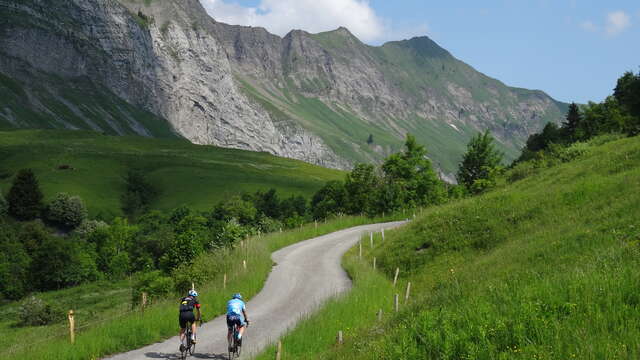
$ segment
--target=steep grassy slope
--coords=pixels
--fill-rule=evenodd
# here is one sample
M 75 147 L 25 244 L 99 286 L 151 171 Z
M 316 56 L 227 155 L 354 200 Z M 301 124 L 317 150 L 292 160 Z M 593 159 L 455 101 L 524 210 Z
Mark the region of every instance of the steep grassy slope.
M 548 169 L 482 196 L 427 210 L 406 228 L 391 233 L 361 261 L 353 250 L 346 260 L 356 280 L 354 293 L 339 300 L 311 319 L 314 334 L 304 325 L 283 340 L 286 358 L 365 359 L 632 359 L 640 357 L 640 226 L 638 219 L 640 204 L 640 140 L 636 137 L 590 147 L 579 160 Z M 392 312 L 392 293 L 404 293 L 408 281 L 412 283 L 410 302 L 401 301 L 401 312 L 386 316 L 382 322 L 376 322 L 376 309 Z M 369 265 L 374 255 L 386 278 L 381 280 Z M 337 330 L 345 330 L 346 344 L 341 347 L 334 346 Z M 402 277 L 398 289 L 393 289 L 390 280 L 398 266 Z
M 310 196 L 327 181 L 342 178 L 343 172 L 318 167 L 299 161 L 279 158 L 263 153 L 194 145 L 182 140 L 170 140 L 108 136 L 90 132 L 76 131 L 22 130 L 18 131 L 0 131 L 0 188 L 5 192 L 11 184 L 12 175 L 22 168 L 33 168 L 40 181 L 45 197 L 49 198 L 60 192 L 80 195 L 85 201 L 92 216 L 100 215 L 106 218 L 121 215 L 120 197 L 124 190 L 124 177 L 129 169 L 141 169 L 160 191 L 159 198 L 151 207 L 161 210 L 170 210 L 185 203 L 197 210 L 208 210 L 216 202 L 234 194 L 246 191 L 274 188 L 282 195 L 298 195 Z M 68 165 L 72 169 L 62 170 L 60 165 Z
M 509 161 L 515 158 L 529 133 L 538 129 L 548 122 L 558 122 L 566 110 L 566 105 L 555 101 L 542 92 L 512 88 L 479 72 L 459 60 L 427 37 L 387 43 L 379 47 L 369 46 L 361 42 L 346 29 L 314 34 L 294 30 L 281 41 L 265 36 L 252 29 L 236 28 L 232 31 L 225 25 L 219 25 L 221 33 L 242 33 L 235 41 L 226 40 L 238 81 L 248 95 L 280 121 L 298 123 L 321 137 L 335 152 L 352 161 L 377 161 L 397 149 L 407 132 L 414 134 L 430 151 L 430 156 L 442 170 L 449 174 L 454 174 L 468 140 L 479 131 L 490 129 L 498 139 L 497 143 Z M 264 63 L 265 74 L 255 74 L 256 61 L 264 57 L 282 65 L 282 74 L 273 75 L 273 63 Z M 257 54 L 245 44 L 252 41 L 258 44 L 267 44 L 265 54 Z M 373 144 L 367 144 L 368 135 L 373 135 Z M 239 43 L 240 49 L 231 49 L 231 45 Z

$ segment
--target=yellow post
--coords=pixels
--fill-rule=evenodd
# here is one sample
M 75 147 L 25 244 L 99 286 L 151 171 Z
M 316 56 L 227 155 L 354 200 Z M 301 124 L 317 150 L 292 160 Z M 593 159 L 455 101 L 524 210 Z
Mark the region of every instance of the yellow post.
M 69 310 L 68 315 L 69 326 L 70 334 L 70 340 L 73 345 L 75 342 L 75 329 L 74 312 L 73 310 Z
M 223 277 L 223 289 L 226 289 L 227 279 L 227 274 L 225 273 Z
M 276 360 L 281 360 L 282 354 L 282 345 L 281 341 L 278 341 L 277 348 L 276 356 Z

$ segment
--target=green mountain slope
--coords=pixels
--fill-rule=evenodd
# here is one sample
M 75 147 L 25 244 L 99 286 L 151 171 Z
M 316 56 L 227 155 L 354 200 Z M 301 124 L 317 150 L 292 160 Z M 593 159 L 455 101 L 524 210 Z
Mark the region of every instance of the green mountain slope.
M 640 356 L 640 239 L 638 218 L 640 199 L 640 138 L 636 137 L 599 145 L 595 142 L 579 148 L 585 152 L 579 159 L 547 169 L 482 196 L 427 210 L 407 227 L 387 234 L 384 242 L 377 235 L 373 251 L 366 245 L 364 260 L 359 259 L 356 248 L 344 260 L 356 282 L 353 293 L 331 304 L 283 340 L 287 358 L 366 359 L 634 359 Z M 335 335 L 339 329 L 344 331 L 346 344 L 335 347 Z M 400 313 L 393 313 L 393 295 L 401 294 Z M 391 283 L 396 268 L 400 269 L 399 285 L 394 289 Z M 404 302 L 407 282 L 411 282 L 410 301 Z M 373 256 L 384 277 L 371 269 Z M 376 320 L 377 309 L 384 309 L 383 322 Z M 273 355 L 267 351 L 261 358 L 268 358 Z
M 309 197 L 327 181 L 342 178 L 343 172 L 319 167 L 295 160 L 279 158 L 263 153 L 195 145 L 184 140 L 152 139 L 141 137 L 116 137 L 81 131 L 22 130 L 18 131 L 0 131 L 0 189 L 6 192 L 11 183 L 12 175 L 22 168 L 32 168 L 38 177 L 45 196 L 50 199 L 58 192 L 80 195 L 86 202 L 92 217 L 100 215 L 107 218 L 122 214 L 120 207 L 120 197 L 124 190 L 124 177 L 129 169 L 141 169 L 160 191 L 160 196 L 152 207 L 161 210 L 169 210 L 186 203 L 195 210 L 209 210 L 218 201 L 243 191 L 266 190 L 273 187 L 283 195 L 295 194 Z M 61 169 L 61 165 L 67 165 L 72 169 Z
M 219 34 L 229 53 L 236 78 L 247 95 L 279 121 L 299 124 L 322 138 L 332 150 L 351 161 L 378 161 L 390 153 L 398 150 L 406 133 L 415 134 L 419 141 L 426 144 L 436 165 L 447 174 L 454 173 L 468 140 L 479 131 L 490 129 L 498 139 L 498 144 L 508 160 L 516 158 L 528 135 L 548 122 L 560 122 L 568 106 L 554 100 L 543 92 L 509 87 L 499 81 L 484 75 L 459 60 L 427 37 L 387 43 L 378 47 L 369 46 L 361 42 L 345 28 L 318 34 L 294 31 L 283 38 L 270 37 L 256 29 L 217 24 Z M 249 46 L 258 44 L 264 48 L 260 52 Z M 373 135 L 373 143 L 367 143 L 368 135 Z

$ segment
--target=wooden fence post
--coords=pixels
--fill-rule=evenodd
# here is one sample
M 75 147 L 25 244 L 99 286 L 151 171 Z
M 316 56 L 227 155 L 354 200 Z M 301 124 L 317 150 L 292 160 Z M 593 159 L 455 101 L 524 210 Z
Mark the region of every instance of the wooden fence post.
M 399 275 L 399 270 L 400 272 L 399 268 L 396 268 L 393 284 L 394 288 L 396 286 L 398 277 Z
M 276 353 L 276 360 L 281 360 L 282 354 L 282 345 L 281 341 L 278 341 Z
M 385 238 L 385 231 L 384 227 L 381 231 L 382 238 L 383 242 Z
M 73 310 L 69 310 L 68 315 L 69 326 L 70 334 L 70 338 L 71 344 L 74 344 L 75 342 L 75 327 L 74 312 Z
M 359 245 L 359 258 L 362 258 L 362 243 L 360 240 Z
M 223 289 L 226 289 L 227 279 L 227 274 L 225 273 L 223 277 Z
M 408 282 L 407 285 L 405 296 L 405 303 L 408 302 L 409 296 L 410 296 L 411 282 Z
M 315 227 L 316 230 L 318 227 L 318 222 L 317 221 L 318 220 L 314 221 Z
M 395 294 L 394 299 L 394 306 L 395 312 L 398 312 L 399 310 L 399 294 Z
M 247 261 L 245 260 L 243 260 L 243 268 L 246 272 L 247 268 Z
M 142 312 L 144 312 L 147 304 L 147 299 L 148 295 L 147 292 L 142 292 L 141 304 L 141 308 Z
M 373 248 L 373 232 L 370 232 L 370 247 Z
M 343 333 L 340 329 L 340 331 L 338 331 L 338 337 L 337 335 L 338 344 L 343 344 Z
M 376 260 L 377 260 L 375 256 L 373 259 L 373 268 L 375 271 L 376 267 Z
M 380 320 L 381 322 L 383 314 L 383 310 L 381 309 L 380 308 L 377 314 L 377 318 L 379 322 Z

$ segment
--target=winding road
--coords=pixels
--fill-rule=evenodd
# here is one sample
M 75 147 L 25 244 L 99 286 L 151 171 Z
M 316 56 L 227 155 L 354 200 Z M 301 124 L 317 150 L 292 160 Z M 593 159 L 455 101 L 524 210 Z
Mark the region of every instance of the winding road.
M 348 249 L 357 243 L 363 234 L 401 226 L 405 222 L 394 222 L 354 227 L 301 242 L 282 249 L 272 254 L 272 258 L 276 263 L 261 292 L 247 303 L 247 311 L 251 324 L 245 335 L 245 343 L 242 359 L 256 354 L 275 341 L 303 317 L 311 313 L 329 298 L 350 289 L 351 282 L 341 265 L 341 258 Z M 226 321 L 223 315 L 199 327 L 195 359 L 227 359 Z M 150 345 L 143 348 L 114 356 L 107 359 L 178 359 L 178 336 L 162 342 Z

